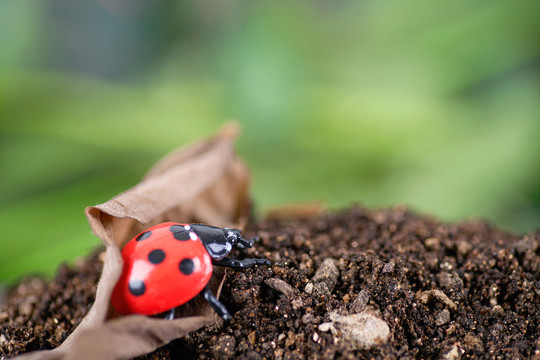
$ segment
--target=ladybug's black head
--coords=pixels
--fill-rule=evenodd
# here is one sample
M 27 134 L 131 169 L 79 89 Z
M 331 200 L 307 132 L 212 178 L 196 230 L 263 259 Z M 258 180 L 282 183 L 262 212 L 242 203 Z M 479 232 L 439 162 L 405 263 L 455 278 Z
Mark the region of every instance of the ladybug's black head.
M 234 245 L 235 243 L 239 241 L 240 238 L 242 238 L 241 232 L 239 229 L 235 229 L 225 228 L 226 239 L 227 241 L 228 242 Z
M 228 242 L 234 245 L 234 244 L 239 243 L 245 246 L 250 246 L 250 244 L 247 240 L 243 238 L 241 231 L 242 230 L 231 228 L 227 228 L 225 229 L 226 237 Z

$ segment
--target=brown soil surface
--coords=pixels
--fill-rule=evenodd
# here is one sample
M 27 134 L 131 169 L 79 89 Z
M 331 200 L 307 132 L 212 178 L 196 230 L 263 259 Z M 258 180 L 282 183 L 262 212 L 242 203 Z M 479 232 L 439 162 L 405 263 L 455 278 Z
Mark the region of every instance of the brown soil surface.
M 428 217 L 415 215 L 400 207 L 370 211 L 357 206 L 343 211 L 305 219 L 278 219 L 261 221 L 246 229 L 246 236 L 257 234 L 261 239 L 256 247 L 231 256 L 268 257 L 274 265 L 241 271 L 229 270 L 221 299 L 234 315 L 229 323 L 220 322 L 178 340 L 142 358 L 149 359 L 191 358 L 212 359 L 272 359 L 441 358 L 448 359 L 469 358 L 540 359 L 540 234 L 518 237 L 478 221 L 455 224 L 445 224 Z M 75 327 L 91 305 L 102 263 L 99 250 L 72 267 L 62 266 L 53 281 L 47 282 L 33 278 L 24 281 L 10 293 L 5 304 L 0 307 L 0 355 L 9 356 L 28 351 L 57 347 Z M 370 320 L 348 323 L 341 321 L 355 316 Z M 356 338 L 370 336 L 366 344 Z M 385 329 L 389 330 L 389 338 L 385 337 Z

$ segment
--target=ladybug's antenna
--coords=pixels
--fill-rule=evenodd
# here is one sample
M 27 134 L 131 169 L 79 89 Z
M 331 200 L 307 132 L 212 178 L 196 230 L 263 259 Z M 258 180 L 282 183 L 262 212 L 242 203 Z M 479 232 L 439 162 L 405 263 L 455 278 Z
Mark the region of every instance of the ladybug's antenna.
M 238 243 L 243 246 L 247 248 L 251 248 L 253 245 L 254 239 L 247 240 L 242 237 L 241 236 L 238 240 Z

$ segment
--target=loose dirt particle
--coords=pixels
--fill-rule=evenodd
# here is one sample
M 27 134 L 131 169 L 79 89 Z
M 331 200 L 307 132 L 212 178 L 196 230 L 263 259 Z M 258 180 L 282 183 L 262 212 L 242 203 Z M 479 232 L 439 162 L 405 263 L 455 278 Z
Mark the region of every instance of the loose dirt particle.
M 251 344 L 255 344 L 256 340 L 256 333 L 257 332 L 253 331 L 252 332 L 248 334 L 248 340 Z
M 293 297 L 295 293 L 294 289 L 288 284 L 284 281 L 280 279 L 275 278 L 271 278 L 271 279 L 264 280 L 266 284 L 275 290 L 276 290 L 288 297 Z
M 422 292 L 420 292 L 417 296 L 419 299 L 423 304 L 427 304 L 430 300 L 434 298 L 440 301 L 444 304 L 448 306 L 451 310 L 455 310 L 457 309 L 457 305 L 450 299 L 448 297 L 445 293 L 440 290 L 436 289 L 437 290 L 430 290 Z

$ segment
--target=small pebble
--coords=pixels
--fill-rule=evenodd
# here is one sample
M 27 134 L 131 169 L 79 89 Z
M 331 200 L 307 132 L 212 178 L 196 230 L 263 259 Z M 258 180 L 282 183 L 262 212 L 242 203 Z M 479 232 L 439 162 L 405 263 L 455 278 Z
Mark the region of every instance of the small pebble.
M 316 320 L 313 314 L 309 313 L 308 313 L 302 316 L 302 322 L 307 325 L 312 323 Z
M 444 325 L 450 321 L 450 313 L 448 309 L 446 308 L 439 312 L 435 315 L 435 324 L 438 326 Z
M 319 282 L 314 285 L 312 293 L 314 297 L 321 298 L 327 298 L 327 299 L 331 298 L 331 290 L 329 289 L 327 284 L 323 282 Z
M 397 262 L 393 259 L 390 260 L 390 261 L 383 266 L 383 273 L 389 273 L 393 271 L 395 267 L 396 263 Z
M 472 244 L 466 241 L 462 240 L 463 241 L 458 241 L 457 246 L 458 253 L 463 256 L 467 255 L 473 248 Z
M 341 338 L 350 344 L 354 349 L 359 350 L 363 349 L 366 350 L 372 349 L 387 342 L 390 336 L 390 329 L 385 321 L 376 317 L 369 313 L 361 313 L 345 316 L 339 315 L 336 311 L 329 314 L 334 327 L 341 331 Z
M 303 302 L 301 297 L 297 297 L 291 301 L 291 304 L 294 310 L 297 310 L 303 307 Z
M 331 258 L 327 258 L 323 260 L 321 265 L 316 272 L 311 281 L 311 282 L 315 284 L 319 283 L 323 283 L 327 285 L 328 290 L 331 292 L 334 288 L 335 284 L 336 284 L 339 277 L 339 271 L 335 263 L 335 260 Z
M 450 272 L 443 272 L 436 275 L 437 280 L 442 288 L 451 292 L 455 290 L 463 289 L 463 281 L 455 271 Z
M 319 325 L 318 329 L 322 332 L 327 332 L 333 329 L 333 323 L 331 322 L 327 322 Z
M 285 341 L 285 346 L 291 346 L 293 345 L 295 341 L 295 337 L 293 332 L 291 331 L 290 330 Z
M 457 360 L 461 359 L 461 356 L 462 352 L 457 344 L 455 344 L 447 351 L 442 353 L 441 359 L 446 360 Z
M 365 290 L 361 290 L 358 295 L 353 301 L 350 306 L 350 311 L 353 313 L 359 313 L 363 311 L 368 303 L 370 298 L 369 293 Z
M 505 314 L 505 312 L 503 308 L 499 305 L 496 305 L 492 307 L 492 309 L 493 313 L 500 316 L 504 316 Z
M 478 351 L 484 351 L 484 347 L 482 341 L 472 333 L 468 333 L 465 337 L 464 340 L 466 348 Z
M 434 250 L 436 251 L 440 249 L 440 242 L 439 238 L 433 237 L 426 239 L 424 243 L 427 249 Z

